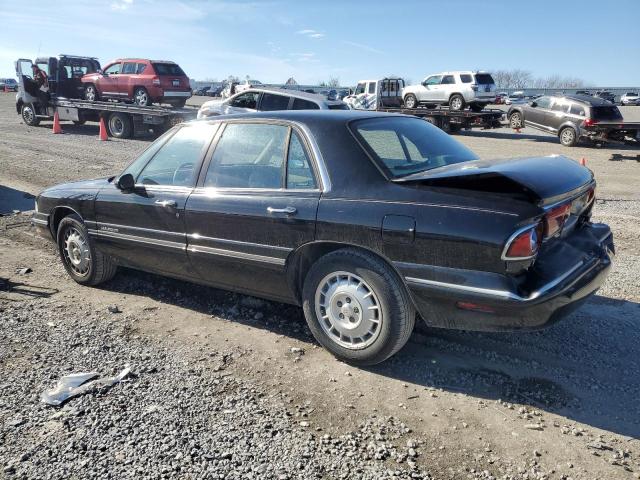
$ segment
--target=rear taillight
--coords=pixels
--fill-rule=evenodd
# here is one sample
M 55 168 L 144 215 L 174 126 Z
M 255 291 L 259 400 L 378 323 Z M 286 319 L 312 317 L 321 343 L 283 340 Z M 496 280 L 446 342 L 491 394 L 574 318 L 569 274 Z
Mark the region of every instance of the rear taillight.
M 544 218 L 544 237 L 549 238 L 553 237 L 561 231 L 566 221 L 569 217 L 571 212 L 571 202 L 569 202 L 550 209 L 546 214 Z
M 526 227 L 515 232 L 513 236 L 508 241 L 504 251 L 503 260 L 523 260 L 532 258 L 536 255 L 542 242 L 542 238 L 544 227 L 541 221 L 537 224 Z
M 593 126 L 598 123 L 598 121 L 594 119 L 590 118 L 588 118 L 583 121 L 583 125 L 584 127 L 588 127 Z
M 155 85 L 159 85 L 161 84 L 160 79 L 161 78 L 157 77 L 158 76 L 152 78 L 152 84 Z

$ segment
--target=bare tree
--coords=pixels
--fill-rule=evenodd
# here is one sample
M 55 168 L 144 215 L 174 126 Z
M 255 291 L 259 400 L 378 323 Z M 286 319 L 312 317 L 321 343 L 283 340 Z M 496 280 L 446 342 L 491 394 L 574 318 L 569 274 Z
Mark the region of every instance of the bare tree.
M 333 88 L 338 87 L 340 86 L 340 82 L 338 77 L 330 77 L 327 83 L 327 86 Z
M 510 70 L 496 70 L 491 73 L 498 89 L 524 89 L 528 88 L 551 89 L 578 88 L 583 87 L 585 83 L 583 80 L 575 77 L 563 77 L 558 74 L 554 74 L 546 77 L 534 77 L 530 71 L 518 69 Z

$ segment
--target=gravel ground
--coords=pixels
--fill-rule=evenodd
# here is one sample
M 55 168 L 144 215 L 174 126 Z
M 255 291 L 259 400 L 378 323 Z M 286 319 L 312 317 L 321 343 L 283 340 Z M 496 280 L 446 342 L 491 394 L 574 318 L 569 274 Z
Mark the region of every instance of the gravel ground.
M 355 369 L 333 359 L 313 341 L 297 308 L 127 270 L 100 288 L 80 287 L 68 279 L 52 247 L 26 227 L 27 215 L 0 216 L 0 391 L 0 478 L 262 478 L 625 479 L 640 478 L 640 279 L 640 198 L 635 187 L 640 166 L 634 160 L 609 161 L 612 152 L 634 157 L 640 151 L 632 149 L 562 148 L 553 137 L 525 129 L 520 135 L 503 130 L 468 132 L 457 137 L 485 158 L 559 153 L 585 159 L 599 181 L 596 219 L 611 224 L 617 241 L 616 265 L 604 288 L 575 315 L 544 331 L 524 334 L 490 334 L 418 328 L 407 347 L 385 364 L 369 369 Z M 33 201 L 23 197 L 50 184 L 116 173 L 150 143 L 148 139 L 98 142 L 96 125 L 63 125 L 66 135 L 52 135 L 48 127 L 27 128 L 14 113 L 12 95 L 0 95 L 0 198 L 4 204 L 26 210 Z M 129 363 L 135 374 L 111 389 L 72 399 L 61 409 L 40 404 L 38 395 L 68 373 L 96 370 L 103 375 L 114 375 Z M 29 274 L 17 273 L 22 266 L 33 269 Z M 114 304 L 123 313 L 109 313 Z

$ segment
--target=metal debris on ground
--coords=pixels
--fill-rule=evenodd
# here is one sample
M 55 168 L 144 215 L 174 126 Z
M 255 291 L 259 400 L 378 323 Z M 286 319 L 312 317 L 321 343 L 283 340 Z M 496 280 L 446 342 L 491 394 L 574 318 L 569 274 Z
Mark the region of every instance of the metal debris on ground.
M 16 269 L 16 274 L 23 275 L 30 273 L 32 273 L 32 269 L 29 267 L 20 267 Z
M 70 399 L 88 393 L 100 390 L 105 390 L 120 382 L 128 376 L 132 370 L 127 365 L 117 376 L 97 378 L 99 374 L 96 372 L 80 373 L 67 375 L 60 378 L 55 388 L 41 393 L 41 401 L 46 404 L 52 406 L 59 406 Z

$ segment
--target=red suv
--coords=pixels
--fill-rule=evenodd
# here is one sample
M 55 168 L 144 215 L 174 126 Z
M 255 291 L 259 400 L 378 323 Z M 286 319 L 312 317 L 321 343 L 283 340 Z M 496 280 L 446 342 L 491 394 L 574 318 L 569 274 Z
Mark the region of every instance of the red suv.
M 184 107 L 186 100 L 192 96 L 189 79 L 177 63 L 173 62 L 141 59 L 119 59 L 111 62 L 105 66 L 101 72 L 91 73 L 83 76 L 81 80 L 84 86 L 84 96 L 86 100 L 94 101 L 104 99 L 115 99 L 131 101 L 141 106 L 148 106 L 154 103 L 167 103 L 177 107 Z

